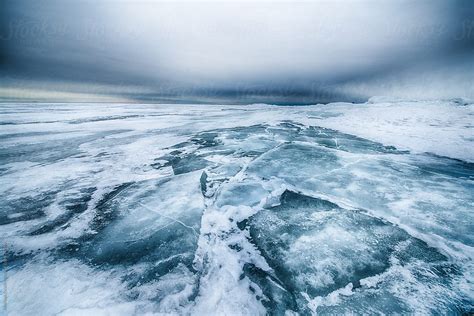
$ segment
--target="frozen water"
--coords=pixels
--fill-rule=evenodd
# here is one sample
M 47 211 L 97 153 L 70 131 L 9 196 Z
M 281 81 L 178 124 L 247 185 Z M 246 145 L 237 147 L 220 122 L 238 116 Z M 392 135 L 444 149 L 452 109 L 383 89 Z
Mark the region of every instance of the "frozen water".
M 253 315 L 418 313 L 423 314 L 468 314 L 474 312 L 474 136 L 473 131 L 474 105 L 466 101 L 406 101 L 375 98 L 364 104 L 335 104 L 293 107 L 262 105 L 233 106 L 205 105 L 75 104 L 0 104 L 0 235 L 6 264 L 2 266 L 2 292 L 6 287 L 6 310 L 10 315 L 133 314 Z
M 455 269 L 444 255 L 419 240 L 412 237 L 401 229 L 385 221 L 371 217 L 359 211 L 343 209 L 328 201 L 309 197 L 289 191 L 285 191 L 280 205 L 260 212 L 251 218 L 250 223 L 251 236 L 268 262 L 274 269 L 274 275 L 269 274 L 290 294 L 287 299 L 289 309 L 301 312 L 317 311 L 330 313 L 351 312 L 364 313 L 372 308 L 370 301 L 365 301 L 361 306 L 344 297 L 354 295 L 365 296 L 369 287 L 363 283 L 370 277 L 380 275 L 391 269 L 403 267 L 412 279 L 410 284 L 405 284 L 405 280 L 397 280 L 401 285 L 410 287 L 409 291 L 416 292 L 421 284 L 428 283 L 430 287 L 437 287 L 437 291 L 432 293 L 423 293 L 424 301 L 415 306 L 411 306 L 409 301 L 400 300 L 397 296 L 400 292 L 390 289 L 377 293 L 377 300 L 389 303 L 380 305 L 375 310 L 385 313 L 414 309 L 435 312 L 441 310 L 451 313 L 456 312 L 456 306 L 453 302 L 461 300 L 449 288 L 451 280 L 446 275 L 447 270 L 456 275 Z M 350 291 L 344 291 L 344 295 L 333 304 L 331 295 L 349 286 Z M 420 275 L 418 264 L 423 261 L 424 274 Z

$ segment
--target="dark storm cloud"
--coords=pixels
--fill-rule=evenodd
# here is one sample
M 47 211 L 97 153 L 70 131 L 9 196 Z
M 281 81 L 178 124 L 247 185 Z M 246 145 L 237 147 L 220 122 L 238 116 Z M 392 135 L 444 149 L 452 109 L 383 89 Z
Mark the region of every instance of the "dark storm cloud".
M 219 2 L 123 1 L 56 1 L 8 0 L 1 3 L 0 79 L 5 90 L 2 97 L 21 86 L 25 90 L 59 91 L 115 96 L 142 101 L 174 101 L 233 102 L 306 103 L 340 101 L 358 101 L 376 94 L 388 94 L 396 96 L 437 97 L 474 96 L 472 86 L 465 83 L 473 77 L 459 69 L 469 69 L 473 67 L 474 27 L 474 2 L 467 0 L 449 1 L 343 1 L 283 2 L 261 1 Z M 438 88 L 445 75 L 455 78 L 440 92 Z M 420 75 L 430 79 L 420 85 Z

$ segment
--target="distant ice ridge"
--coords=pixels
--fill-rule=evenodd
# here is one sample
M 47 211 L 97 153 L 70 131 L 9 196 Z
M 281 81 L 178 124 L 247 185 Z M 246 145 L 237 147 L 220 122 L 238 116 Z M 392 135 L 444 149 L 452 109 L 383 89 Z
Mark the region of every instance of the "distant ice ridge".
M 351 106 L 346 104 L 329 104 L 321 107 L 334 116 L 323 119 L 319 125 L 362 137 L 401 149 L 407 149 L 413 152 L 420 153 L 426 152 L 442 156 L 459 159 L 470 162 L 474 162 L 474 148 L 471 144 L 474 140 L 474 103 L 464 99 L 444 101 L 407 101 L 397 102 L 392 100 L 374 103 L 372 98 L 367 104 L 359 104 Z M 464 106 L 455 106 L 460 104 Z
M 465 314 L 474 311 L 474 165 L 473 104 L 465 100 L 411 101 L 375 98 L 364 104 L 339 103 L 298 107 L 262 105 L 234 106 L 204 105 L 53 104 L 0 104 L 0 234 L 8 263 L 6 272 L 7 310 L 10 315 L 139 314 L 252 315 L 421 313 Z
M 397 98 L 386 96 L 376 96 L 369 98 L 370 99 L 366 102 L 370 104 L 385 103 L 392 103 L 415 102 L 437 102 L 439 101 L 447 103 L 451 103 L 459 105 L 469 105 L 474 103 L 474 99 L 464 98 L 462 97 L 450 99 L 439 100 L 433 99 L 435 100 L 419 100 L 413 99 Z

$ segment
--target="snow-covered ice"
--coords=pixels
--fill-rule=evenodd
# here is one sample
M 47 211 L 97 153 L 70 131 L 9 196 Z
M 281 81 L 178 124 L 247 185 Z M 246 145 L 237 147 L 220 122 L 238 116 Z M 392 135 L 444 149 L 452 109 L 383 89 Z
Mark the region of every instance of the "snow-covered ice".
M 464 100 L 409 101 L 374 98 L 363 104 L 339 103 L 307 106 L 237 105 L 76 104 L 0 104 L 0 233 L 5 264 L 1 268 L 2 295 L 6 295 L 8 315 L 98 315 L 187 314 L 191 315 L 393 314 L 470 314 L 474 309 L 474 104 Z

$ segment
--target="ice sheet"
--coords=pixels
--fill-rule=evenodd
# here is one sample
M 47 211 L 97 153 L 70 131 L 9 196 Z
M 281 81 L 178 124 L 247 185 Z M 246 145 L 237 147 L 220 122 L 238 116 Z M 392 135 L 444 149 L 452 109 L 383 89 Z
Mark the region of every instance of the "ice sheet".
M 295 107 L 258 104 L 242 106 L 122 104 L 0 104 L 0 234 L 7 264 L 0 269 L 6 276 L 7 310 L 10 315 L 55 314 L 139 315 L 144 314 L 240 315 L 346 313 L 471 313 L 474 309 L 474 151 L 474 105 L 465 100 L 409 101 L 375 98 L 364 104 L 341 103 Z

